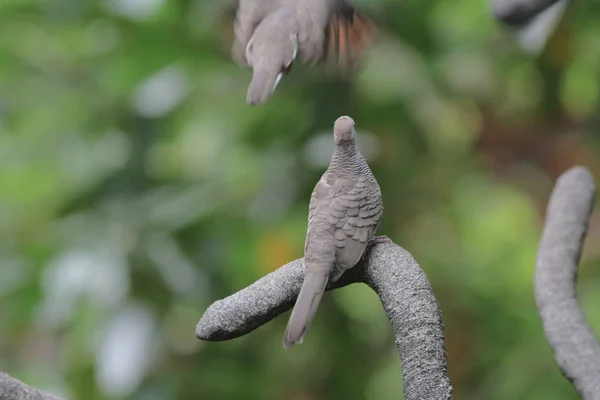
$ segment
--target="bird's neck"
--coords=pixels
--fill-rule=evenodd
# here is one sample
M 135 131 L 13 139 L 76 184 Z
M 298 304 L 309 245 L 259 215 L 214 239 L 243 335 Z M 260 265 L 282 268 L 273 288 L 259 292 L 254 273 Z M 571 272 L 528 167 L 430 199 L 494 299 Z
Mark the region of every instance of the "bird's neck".
M 350 173 L 359 173 L 362 169 L 362 165 L 365 161 L 354 141 L 343 142 L 336 145 L 329 167 L 340 171 L 344 171 Z

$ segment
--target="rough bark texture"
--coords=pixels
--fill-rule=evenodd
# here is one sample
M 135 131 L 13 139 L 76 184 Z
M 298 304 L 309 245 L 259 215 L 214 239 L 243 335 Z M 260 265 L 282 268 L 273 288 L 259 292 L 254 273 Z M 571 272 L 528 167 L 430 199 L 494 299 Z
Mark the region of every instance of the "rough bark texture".
M 62 400 L 61 398 L 48 394 L 42 392 L 36 389 L 32 388 L 18 380 L 0 371 L 0 400 Z
M 411 255 L 405 249 L 379 237 L 374 239 L 365 256 L 359 264 L 347 272 L 336 282 L 327 287 L 327 291 L 358 282 L 364 282 L 377 293 L 390 320 L 394 331 L 403 371 L 404 398 L 408 400 L 415 399 L 451 399 L 452 387 L 447 375 L 447 359 L 441 314 L 433 292 L 425 274 Z M 246 334 L 291 308 L 302 284 L 304 269 L 303 259 L 298 259 L 285 265 L 238 292 L 214 303 L 207 309 L 197 326 L 196 334 L 199 339 L 214 341 L 229 340 Z
M 544 228 L 538 254 L 535 276 L 535 292 L 538 306 L 547 339 L 563 374 L 573 385 L 582 398 L 586 400 L 600 400 L 600 347 L 587 322 L 577 300 L 576 285 L 578 266 L 595 197 L 595 187 L 592 175 L 584 167 L 575 167 L 563 174 L 558 180 L 550 199 Z

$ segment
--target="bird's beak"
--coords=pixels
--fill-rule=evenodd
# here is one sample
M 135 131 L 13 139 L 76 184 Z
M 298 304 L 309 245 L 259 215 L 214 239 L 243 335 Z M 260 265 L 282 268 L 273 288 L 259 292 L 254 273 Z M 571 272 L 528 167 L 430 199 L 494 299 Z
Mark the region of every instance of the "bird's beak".
M 250 105 L 259 105 L 265 102 L 275 89 L 282 77 L 282 73 L 276 73 L 262 69 L 255 69 L 253 73 L 252 79 L 248 88 L 246 102 Z

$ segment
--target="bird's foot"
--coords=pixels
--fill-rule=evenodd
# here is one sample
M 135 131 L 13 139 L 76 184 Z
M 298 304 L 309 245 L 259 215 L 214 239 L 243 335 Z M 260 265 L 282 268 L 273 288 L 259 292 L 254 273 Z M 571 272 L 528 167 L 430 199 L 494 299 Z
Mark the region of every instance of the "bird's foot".
M 367 244 L 365 251 L 362 256 L 361 259 L 365 259 L 366 258 L 368 253 L 372 250 L 375 245 L 389 243 L 393 244 L 394 242 L 385 235 L 380 235 L 382 236 L 375 236 L 371 238 Z
M 394 242 L 385 235 L 381 235 L 379 236 L 375 236 L 371 238 L 368 244 L 368 246 L 373 246 L 379 244 L 388 243 L 392 243 Z
M 367 256 L 375 246 L 379 244 L 390 243 L 394 244 L 394 242 L 388 237 L 384 235 L 380 235 L 382 236 L 373 236 L 367 243 L 367 247 L 361 258 L 363 261 L 369 256 Z

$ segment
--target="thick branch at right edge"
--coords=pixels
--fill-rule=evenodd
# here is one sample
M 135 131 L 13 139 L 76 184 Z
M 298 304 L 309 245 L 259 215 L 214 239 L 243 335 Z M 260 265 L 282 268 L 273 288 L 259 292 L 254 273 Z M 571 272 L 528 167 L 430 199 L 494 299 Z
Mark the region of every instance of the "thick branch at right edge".
M 595 186 L 591 173 L 583 167 L 574 167 L 559 177 L 549 202 L 546 219 L 538 254 L 535 275 L 535 292 L 538 306 L 547 339 L 553 351 L 558 364 L 565 377 L 570 380 L 581 397 L 586 400 L 600 400 L 600 346 L 589 326 L 578 303 L 576 291 L 577 270 L 595 198 Z

